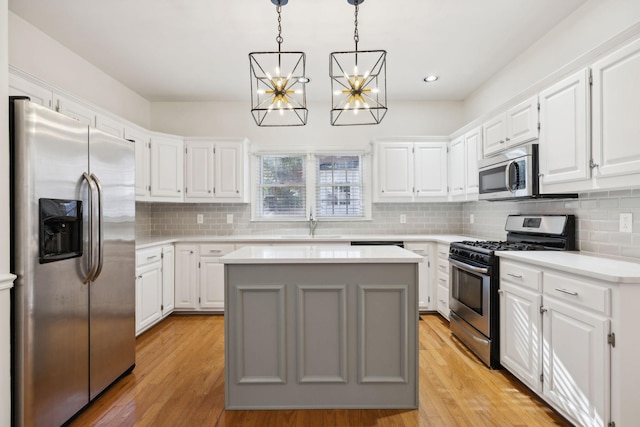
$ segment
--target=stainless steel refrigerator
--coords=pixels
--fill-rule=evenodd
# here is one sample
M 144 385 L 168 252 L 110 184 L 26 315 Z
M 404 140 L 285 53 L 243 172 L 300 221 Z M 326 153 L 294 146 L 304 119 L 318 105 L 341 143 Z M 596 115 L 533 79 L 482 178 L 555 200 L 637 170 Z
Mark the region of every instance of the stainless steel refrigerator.
M 17 276 L 12 298 L 13 332 L 13 421 L 16 426 L 59 426 L 67 421 L 121 376 L 130 372 L 135 366 L 135 293 L 134 265 L 135 253 L 135 165 L 133 144 L 91 128 L 63 115 L 28 101 L 13 99 L 10 107 L 12 199 L 12 270 Z

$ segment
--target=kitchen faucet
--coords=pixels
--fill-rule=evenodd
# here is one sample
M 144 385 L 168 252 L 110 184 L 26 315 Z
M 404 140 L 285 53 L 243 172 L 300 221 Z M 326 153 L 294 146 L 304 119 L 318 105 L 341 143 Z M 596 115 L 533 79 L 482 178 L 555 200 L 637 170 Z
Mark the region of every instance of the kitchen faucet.
M 313 213 L 312 209 L 310 209 L 309 218 L 309 232 L 312 237 L 315 235 L 315 230 L 317 226 L 318 221 L 313 217 Z

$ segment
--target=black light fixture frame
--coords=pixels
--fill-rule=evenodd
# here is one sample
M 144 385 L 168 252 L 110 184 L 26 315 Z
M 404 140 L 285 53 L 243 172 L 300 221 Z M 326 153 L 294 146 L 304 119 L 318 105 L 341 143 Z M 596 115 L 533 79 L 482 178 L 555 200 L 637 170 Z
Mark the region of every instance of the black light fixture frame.
M 249 52 L 251 87 L 251 112 L 257 125 L 263 127 L 277 127 L 302 126 L 306 125 L 308 117 L 308 111 L 306 107 L 306 84 L 310 81 L 306 76 L 306 56 L 304 52 L 296 51 L 282 52 L 281 47 L 282 41 L 280 19 L 280 7 L 287 4 L 289 0 L 270 0 L 277 6 L 278 14 L 278 35 L 276 39 L 278 43 L 278 51 L 258 52 Z M 265 69 L 264 62 L 277 62 L 277 69 L 282 73 L 282 63 L 286 64 L 287 68 L 292 70 L 288 79 L 284 78 L 286 84 L 280 87 L 274 84 L 273 79 Z M 287 108 L 273 108 L 273 104 L 278 97 L 283 97 L 289 101 Z M 301 88 L 301 94 L 294 93 L 297 87 Z M 290 97 L 287 95 L 299 95 Z

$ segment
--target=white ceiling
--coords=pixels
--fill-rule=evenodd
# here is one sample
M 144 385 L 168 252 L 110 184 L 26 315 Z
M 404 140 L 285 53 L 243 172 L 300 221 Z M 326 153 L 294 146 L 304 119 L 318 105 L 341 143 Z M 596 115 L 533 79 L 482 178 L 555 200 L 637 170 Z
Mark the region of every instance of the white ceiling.
M 250 100 L 249 51 L 277 51 L 277 8 L 268 0 L 13 0 L 9 0 L 9 9 L 150 101 Z M 366 0 L 360 7 L 359 19 L 360 49 L 383 49 L 387 51 L 387 87 L 389 100 L 462 100 L 587 0 Z M 330 102 L 329 55 L 332 51 L 353 50 L 353 7 L 344 0 L 291 0 L 282 8 L 283 50 L 301 50 L 307 53 L 308 102 Z M 427 85 L 421 80 L 432 72 L 441 76 L 438 82 Z

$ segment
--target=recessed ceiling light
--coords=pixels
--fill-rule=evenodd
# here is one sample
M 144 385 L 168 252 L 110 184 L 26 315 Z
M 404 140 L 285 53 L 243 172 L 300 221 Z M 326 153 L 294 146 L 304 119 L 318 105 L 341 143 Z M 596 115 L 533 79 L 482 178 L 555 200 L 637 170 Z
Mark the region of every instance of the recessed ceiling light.
M 308 83 L 310 82 L 310 78 L 306 77 L 300 77 L 296 80 L 300 83 Z
M 435 75 L 430 75 L 426 77 L 423 80 L 428 83 L 433 82 L 439 79 L 439 76 Z

